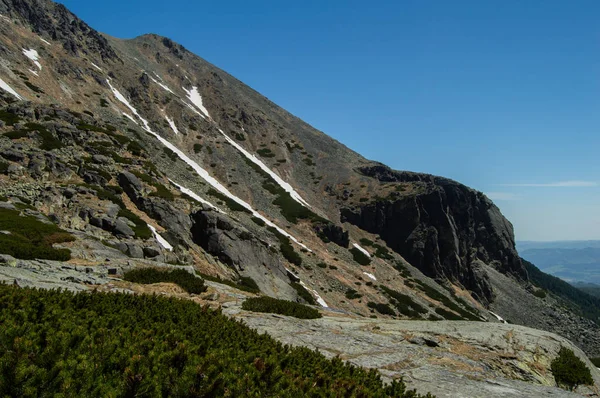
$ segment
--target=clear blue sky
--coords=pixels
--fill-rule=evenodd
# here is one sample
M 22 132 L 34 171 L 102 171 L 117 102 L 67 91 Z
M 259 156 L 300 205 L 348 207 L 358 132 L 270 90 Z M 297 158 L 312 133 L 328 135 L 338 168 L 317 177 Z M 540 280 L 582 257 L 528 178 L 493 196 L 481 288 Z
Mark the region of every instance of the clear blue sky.
M 283 107 L 368 158 L 386 163 L 393 168 L 426 172 L 450 177 L 489 194 L 515 226 L 518 240 L 551 240 L 600 239 L 600 23 L 600 3 L 596 0 L 501 0 L 321 1 L 251 1 L 65 0 L 61 1 L 94 28 L 119 38 L 131 38 L 144 33 L 156 33 L 172 38 L 205 59 L 232 74 Z

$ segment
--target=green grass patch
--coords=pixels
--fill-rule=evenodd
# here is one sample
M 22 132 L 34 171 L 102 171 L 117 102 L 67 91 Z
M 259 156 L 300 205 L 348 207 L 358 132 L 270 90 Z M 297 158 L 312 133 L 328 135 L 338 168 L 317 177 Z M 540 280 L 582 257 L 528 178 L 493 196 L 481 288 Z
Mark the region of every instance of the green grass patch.
M 0 233 L 0 253 L 7 254 L 20 259 L 44 259 L 60 261 L 67 261 L 71 258 L 69 249 L 56 249 L 52 247 L 53 244 L 74 241 L 74 237 L 54 224 L 45 223 L 32 216 L 21 216 L 19 211 L 7 209 L 0 209 L 0 231 L 8 231 L 10 234 Z
M 199 294 L 204 292 L 208 289 L 204 285 L 204 281 L 201 279 L 182 269 L 177 269 L 161 270 L 154 268 L 139 268 L 128 271 L 124 273 L 124 280 L 135 283 L 142 284 L 152 284 L 164 282 L 171 283 L 175 283 L 187 292 L 193 294 Z
M 242 305 L 242 309 L 248 311 L 268 313 L 273 313 L 295 317 L 301 319 L 314 319 L 322 317 L 318 310 L 315 309 L 302 304 L 273 298 L 265 296 L 261 297 L 246 299 Z

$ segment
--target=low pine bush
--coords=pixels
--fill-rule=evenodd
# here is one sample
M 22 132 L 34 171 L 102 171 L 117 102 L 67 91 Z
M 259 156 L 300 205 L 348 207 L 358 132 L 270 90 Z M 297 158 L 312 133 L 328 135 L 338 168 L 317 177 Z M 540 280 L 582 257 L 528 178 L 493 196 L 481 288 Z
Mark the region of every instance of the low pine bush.
M 19 211 L 0 208 L 0 230 L 6 233 L 0 233 L 0 253 L 7 254 L 20 259 L 43 259 L 59 261 L 67 261 L 71 258 L 69 249 L 57 249 L 52 247 L 53 244 L 74 241 L 74 237 L 53 224 L 43 222 L 32 216 L 21 216 Z
M 401 380 L 385 385 L 376 370 L 366 370 L 344 362 L 338 358 L 328 359 L 321 354 L 307 348 L 284 345 L 221 314 L 190 301 L 157 296 L 110 293 L 80 293 L 36 290 L 0 285 L 0 397 L 64 396 L 69 397 L 213 397 L 217 396 L 248 397 L 278 396 L 287 397 L 383 397 L 416 398 L 423 396 L 408 390 Z
M 565 347 L 561 347 L 557 357 L 552 361 L 551 366 L 552 373 L 558 386 L 563 387 L 570 390 L 574 390 L 579 385 L 593 385 L 594 383 L 589 369 L 584 362 L 575 355 L 573 351 Z
M 144 284 L 151 284 L 164 282 L 171 283 L 175 283 L 187 292 L 193 294 L 199 294 L 207 291 L 203 280 L 182 269 L 161 270 L 154 268 L 140 268 L 125 272 L 124 277 L 125 280 L 135 283 Z

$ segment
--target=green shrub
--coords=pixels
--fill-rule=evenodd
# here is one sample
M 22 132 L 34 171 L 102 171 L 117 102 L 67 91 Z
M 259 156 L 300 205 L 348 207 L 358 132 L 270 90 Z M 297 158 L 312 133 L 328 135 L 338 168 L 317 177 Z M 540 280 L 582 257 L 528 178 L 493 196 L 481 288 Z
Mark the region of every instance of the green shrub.
M 557 357 L 552 361 L 551 366 L 552 373 L 558 386 L 565 387 L 570 390 L 574 390 L 579 385 L 593 385 L 594 383 L 589 369 L 584 362 L 575 355 L 573 351 L 565 347 L 561 347 Z
M 308 304 L 312 305 L 316 305 L 317 304 L 314 298 L 310 292 L 299 283 L 295 282 L 294 282 L 290 284 L 296 291 L 301 298 L 305 300 Z
M 1 120 L 7 124 L 5 125 L 12 126 L 17 123 L 21 120 L 19 116 L 12 113 L 10 113 L 5 110 L 0 110 L 0 120 Z
M 596 357 L 594 358 L 590 358 L 590 360 L 594 365 L 595 366 L 599 368 L 600 368 L 600 357 Z
M 174 201 L 175 197 L 171 191 L 166 187 L 163 185 L 159 183 L 153 183 L 155 184 L 151 184 L 156 188 L 156 191 L 149 194 L 149 196 L 157 197 L 162 198 L 169 201 Z
M 420 315 L 429 312 L 424 307 L 417 303 L 409 296 L 393 290 L 385 286 L 381 286 L 381 289 L 389 296 L 394 299 L 393 304 L 402 314 L 411 318 L 420 318 Z
M 248 311 L 258 312 L 273 313 L 295 317 L 301 319 L 314 319 L 322 317 L 318 310 L 305 305 L 284 300 L 277 299 L 265 296 L 261 297 L 246 299 L 242 305 L 242 309 Z
M 547 296 L 547 292 L 543 289 L 536 289 L 533 291 L 533 295 L 539 298 L 544 298 Z
M 61 229 L 54 224 L 45 223 L 32 216 L 21 216 L 19 211 L 0 208 L 0 231 L 8 231 L 10 234 L 0 233 L 0 253 L 7 254 L 22 259 L 44 259 L 60 261 L 67 261 L 71 258 L 69 249 L 56 249 L 52 247 L 53 244 L 74 241 L 74 237 Z
M 143 151 L 143 149 L 141 145 L 136 141 L 131 141 L 127 146 L 127 150 L 136 156 L 141 156 Z
M 465 307 L 464 309 L 458 305 L 449 298 L 420 280 L 416 279 L 412 281 L 417 284 L 417 288 L 422 291 L 428 296 L 433 299 L 442 303 L 443 305 L 460 314 L 460 319 L 463 319 L 475 321 L 482 321 L 482 319 L 468 307 L 467 303 L 463 300 L 457 297 L 454 298 L 458 301 L 461 301 Z M 455 317 L 456 315 L 449 313 L 451 317 Z
M 369 308 L 375 309 L 378 312 L 384 315 L 388 315 L 395 316 L 396 314 L 394 310 L 388 305 L 383 303 L 378 303 L 370 302 L 367 304 Z
M 366 238 L 361 238 L 360 240 L 360 244 L 363 246 L 368 247 L 373 246 L 374 242 Z
M 251 214 L 253 213 L 245 207 L 234 200 L 212 188 L 210 188 L 207 193 L 212 196 L 216 197 L 224 202 L 230 210 L 234 211 L 245 212 Z
M 11 286 L 0 286 L 0 318 L 2 322 L 0 339 L 0 396 L 65 396 L 98 397 L 171 396 L 176 397 L 243 396 L 324 397 L 344 396 L 351 397 L 385 397 L 418 398 L 400 381 L 384 384 L 378 371 L 358 368 L 337 358 L 329 359 L 307 348 L 284 345 L 221 314 L 190 301 L 157 296 L 97 293 L 75 294 L 67 292 L 21 289 Z
M 125 280 L 135 283 L 144 284 L 151 284 L 164 282 L 171 283 L 175 283 L 187 292 L 193 294 L 199 294 L 205 292 L 207 288 L 204 285 L 204 281 L 201 279 L 183 269 L 161 270 L 154 268 L 139 268 L 125 272 L 124 277 Z
M 196 143 L 195 145 L 194 143 L 193 149 L 195 153 L 200 153 L 202 149 L 203 146 L 200 144 Z
M 260 218 L 253 216 L 251 219 L 254 223 L 262 227 L 264 227 L 266 224 L 264 220 Z
M 8 172 L 9 164 L 9 163 L 1 159 L 0 160 L 0 174 L 5 174 Z
M 118 217 L 125 217 L 131 221 L 136 225 L 132 229 L 137 237 L 141 239 L 149 239 L 154 235 L 146 223 L 140 218 L 128 209 L 124 207 L 118 211 Z
M 345 293 L 345 297 L 350 300 L 357 299 L 359 299 L 363 296 L 360 294 L 355 290 L 350 288 L 348 288 Z
M 276 156 L 270 149 L 266 148 L 262 148 L 257 151 L 258 155 L 262 156 L 260 157 L 271 158 Z
M 452 312 L 446 310 L 442 308 L 439 307 L 435 309 L 435 312 L 443 317 L 444 319 L 449 320 L 464 320 L 462 317 Z
M 370 264 L 371 263 L 371 259 L 365 254 L 362 251 L 355 247 L 354 247 L 349 250 L 353 256 L 354 261 L 361 265 L 365 266 Z

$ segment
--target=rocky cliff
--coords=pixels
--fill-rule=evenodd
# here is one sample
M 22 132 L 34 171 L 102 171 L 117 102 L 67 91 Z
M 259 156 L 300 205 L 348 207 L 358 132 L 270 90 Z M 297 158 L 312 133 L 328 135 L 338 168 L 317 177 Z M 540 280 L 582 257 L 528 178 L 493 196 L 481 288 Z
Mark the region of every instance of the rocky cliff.
M 500 212 L 498 208 L 483 194 L 451 180 L 424 174 L 394 171 L 382 165 L 359 168 L 360 173 L 385 183 L 408 183 L 415 186 L 413 192 L 406 194 L 400 193 L 386 199 L 380 199 L 368 204 L 342 208 L 341 219 L 380 236 L 390 247 L 427 275 L 440 280 L 448 279 L 459 283 L 477 295 L 477 299 L 486 303 L 493 301 L 494 293 L 485 275 L 479 268 L 479 261 L 491 265 L 502 273 L 511 275 L 522 281 L 527 281 L 527 275 L 516 250 L 512 225 Z

